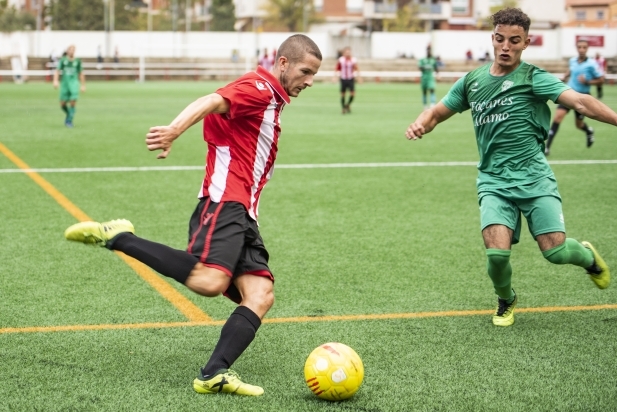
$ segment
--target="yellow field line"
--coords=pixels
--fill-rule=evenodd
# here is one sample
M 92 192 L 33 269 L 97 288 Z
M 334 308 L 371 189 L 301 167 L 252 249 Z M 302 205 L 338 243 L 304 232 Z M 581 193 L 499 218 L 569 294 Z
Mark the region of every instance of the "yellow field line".
M 458 310 L 456 311 L 444 311 L 401 313 L 353 315 L 310 316 L 278 318 L 265 318 L 262 323 L 295 323 L 377 320 L 432 318 L 441 317 L 449 317 L 491 315 L 495 310 Z M 214 326 L 222 326 L 226 320 L 212 321 L 172 322 L 125 324 L 77 325 L 34 327 L 24 327 L 0 328 L 0 334 L 19 333 L 48 332 L 103 330 L 136 329 L 172 328 L 179 327 Z M 579 306 L 564 306 L 521 308 L 515 309 L 519 313 L 540 313 L 563 312 L 609 310 L 617 310 L 617 304 L 601 304 L 603 305 Z
M 173 305 L 185 316 L 191 321 L 201 322 L 207 322 L 212 319 L 198 307 L 181 294 L 169 284 L 144 265 L 120 252 L 116 252 L 137 274 Z M 89 221 L 93 220 L 76 206 L 52 185 L 37 173 L 32 171 L 28 165 L 0 142 L 0 152 L 5 156 L 33 180 L 61 206 L 79 221 Z

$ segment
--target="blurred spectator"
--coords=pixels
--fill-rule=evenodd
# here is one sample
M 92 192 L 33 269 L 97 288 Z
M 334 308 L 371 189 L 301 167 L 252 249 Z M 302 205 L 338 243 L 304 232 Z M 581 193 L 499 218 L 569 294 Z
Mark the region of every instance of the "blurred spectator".
M 101 45 L 97 46 L 97 63 L 96 68 L 100 71 L 103 67 L 104 58 L 103 58 L 101 50 Z
M 595 59 L 598 65 L 598 67 L 603 76 L 606 74 L 607 68 L 607 63 L 605 58 L 600 55 L 600 53 L 596 53 Z M 597 86 L 596 84 L 597 92 L 597 97 L 598 99 L 602 99 L 603 95 L 603 89 L 602 84 L 598 84 Z

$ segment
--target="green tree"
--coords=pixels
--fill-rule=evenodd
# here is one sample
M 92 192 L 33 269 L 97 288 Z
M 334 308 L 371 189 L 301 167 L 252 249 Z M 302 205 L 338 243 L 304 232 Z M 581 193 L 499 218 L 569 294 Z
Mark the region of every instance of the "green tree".
M 0 32 L 4 32 L 6 33 L 15 31 L 30 30 L 36 28 L 36 18 L 30 13 L 19 11 L 13 6 L 8 7 L 8 0 L 0 0 Z
M 105 29 L 105 13 L 108 13 L 109 0 L 105 3 L 101 0 L 53 0 L 51 8 L 52 20 L 52 28 L 55 30 L 94 30 L 101 31 Z M 131 7 L 132 0 L 114 0 L 114 30 L 139 30 L 143 24 L 139 23 L 145 19 L 141 17 L 138 9 Z
M 212 18 L 212 22 L 210 28 L 213 31 L 234 31 L 235 17 L 235 7 L 232 0 L 213 0 L 210 11 Z
M 514 8 L 518 7 L 518 0 L 502 0 L 500 5 L 495 5 L 490 7 L 490 14 L 492 15 L 496 13 L 496 12 L 505 8 Z
M 133 7 L 135 0 L 115 0 L 115 17 L 114 30 L 124 30 L 129 31 L 146 30 L 147 26 L 147 17 L 146 13 L 140 13 L 138 8 Z M 147 11 L 147 6 L 142 9 Z
M 393 32 L 419 32 L 423 31 L 423 27 L 422 23 L 418 18 L 418 8 L 416 4 L 409 3 L 398 7 L 395 19 L 384 21 L 384 29 Z
M 486 28 L 491 29 L 493 28 L 492 23 L 491 16 L 497 12 L 505 8 L 518 8 L 518 0 L 501 0 L 501 4 L 492 6 L 489 9 L 489 16 L 486 18 L 478 21 L 478 28 Z
M 55 30 L 97 30 L 102 31 L 104 28 L 104 3 L 100 0 L 53 0 L 52 11 L 52 28 Z
M 305 20 L 308 25 L 322 21 L 317 17 L 312 0 L 271 0 L 264 8 L 266 12 L 265 22 L 276 27 L 282 25 L 292 32 L 303 31 L 308 31 L 308 27 L 304 27 Z

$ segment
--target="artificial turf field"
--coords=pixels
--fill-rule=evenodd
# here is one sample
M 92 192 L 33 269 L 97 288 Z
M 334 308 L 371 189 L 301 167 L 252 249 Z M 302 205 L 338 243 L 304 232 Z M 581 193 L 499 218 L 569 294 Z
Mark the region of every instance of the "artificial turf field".
M 406 141 L 403 131 L 422 109 L 418 84 L 359 84 L 352 114 L 341 116 L 336 83 L 315 84 L 284 110 L 277 171 L 261 197 L 260 229 L 270 253 L 277 300 L 256 338 L 234 367 L 246 381 L 265 387 L 264 397 L 196 395 L 190 384 L 209 355 L 234 304 L 224 298 L 206 299 L 169 280 L 125 261 L 105 249 L 66 242 L 62 231 L 79 219 L 131 219 L 139 235 L 183 250 L 186 244 L 187 226 L 203 176 L 205 149 L 198 124 L 178 140 L 166 161 L 147 151 L 144 142 L 148 127 L 168 123 L 191 101 L 214 90 L 223 83 L 192 82 L 90 82 L 78 105 L 74 129 L 65 129 L 56 93 L 49 83 L 0 84 L 0 220 L 0 411 L 371 411 L 617 411 L 617 285 L 599 291 L 579 267 L 551 265 L 544 259 L 524 226 L 522 241 L 512 249 L 513 285 L 520 297 L 514 326 L 500 329 L 490 323 L 496 300 L 486 271 L 475 186 L 477 152 L 469 113 L 455 116 L 419 142 Z M 597 142 L 589 150 L 570 113 L 563 122 L 550 156 L 563 199 L 568 237 L 591 241 L 617 273 L 617 129 L 592 120 Z M 303 362 L 314 347 L 329 341 L 343 342 L 357 350 L 367 371 L 362 389 L 351 400 L 334 404 L 315 398 L 303 382 Z M 617 110 L 617 87 L 607 86 L 604 101 Z M 449 85 L 439 84 L 438 95 L 443 97 Z

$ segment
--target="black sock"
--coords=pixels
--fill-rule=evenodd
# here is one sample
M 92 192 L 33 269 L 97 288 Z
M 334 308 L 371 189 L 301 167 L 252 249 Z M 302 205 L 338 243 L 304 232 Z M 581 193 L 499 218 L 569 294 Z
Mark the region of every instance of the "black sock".
M 228 369 L 235 361 L 246 349 L 254 339 L 257 330 L 261 323 L 260 319 L 250 308 L 243 306 L 238 306 L 228 319 L 222 329 L 219 340 L 207 364 L 202 369 L 202 374 L 204 377 L 213 374 L 221 369 Z
M 199 261 L 198 258 L 184 251 L 174 249 L 165 245 L 150 241 L 136 236 L 130 233 L 121 233 L 108 242 L 106 246 L 108 249 L 120 251 L 136 259 L 165 276 L 170 277 L 183 284 L 185 283 L 192 270 Z
M 580 129 L 583 130 L 586 134 L 590 134 L 592 132 L 589 129 L 587 124 L 583 124 L 583 127 Z
M 347 106 L 351 106 L 350 105 L 352 102 L 354 98 L 354 95 L 350 95 L 349 98 L 347 105 Z
M 555 122 L 553 122 L 549 131 L 548 138 L 546 145 L 547 148 L 551 148 L 550 147 L 559 128 L 560 124 Z
M 344 109 L 345 105 L 345 98 L 343 97 L 341 97 L 341 105 Z

